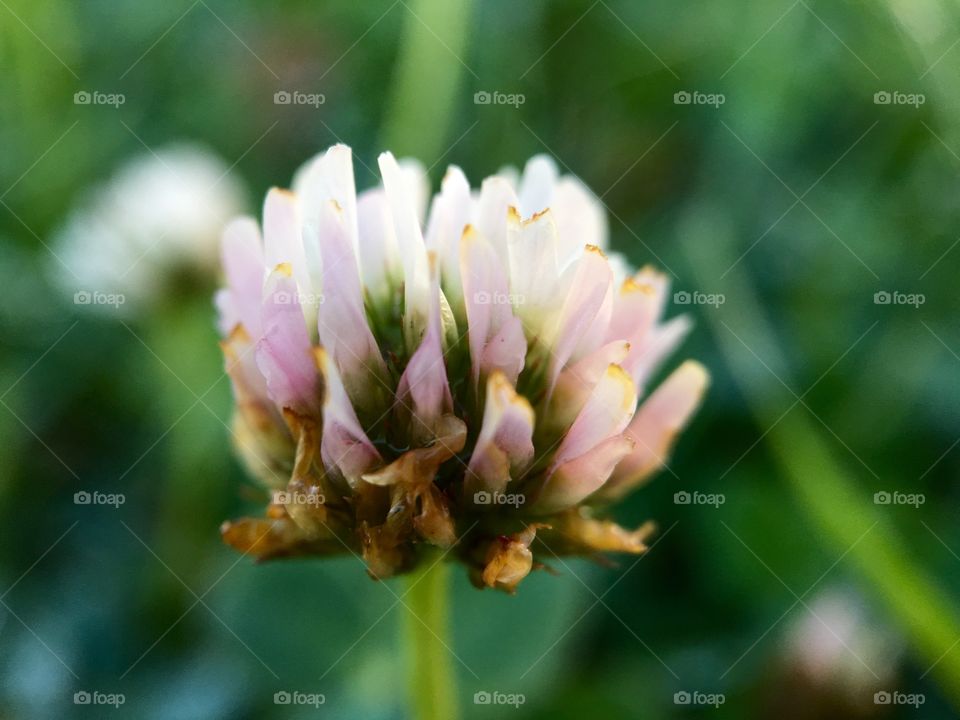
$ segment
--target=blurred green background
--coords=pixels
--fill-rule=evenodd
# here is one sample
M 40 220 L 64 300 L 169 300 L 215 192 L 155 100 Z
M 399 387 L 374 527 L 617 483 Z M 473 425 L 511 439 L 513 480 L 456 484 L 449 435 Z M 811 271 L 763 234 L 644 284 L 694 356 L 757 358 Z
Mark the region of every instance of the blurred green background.
M 211 148 L 247 189 L 247 211 L 255 213 L 268 186 L 287 183 L 299 163 L 337 140 L 353 146 L 359 187 L 371 186 L 378 152 L 420 156 L 436 189 L 447 163 L 461 166 L 472 181 L 545 151 L 596 191 L 609 210 L 611 242 L 637 265 L 653 263 L 672 276 L 674 291 L 723 296 L 723 304 L 674 303 L 668 313 L 691 312 L 698 324 L 678 356 L 700 359 L 714 374 L 710 394 L 665 472 L 617 509 L 622 522 L 659 521 L 661 537 L 648 556 L 603 567 L 572 560 L 526 579 L 516 597 L 476 591 L 456 572 L 453 655 L 465 717 L 757 718 L 958 717 L 960 695 L 960 526 L 958 515 L 960 344 L 956 282 L 960 259 L 960 4 L 944 0 L 723 2 L 488 0 L 154 2 L 1 0 L 0 7 L 0 323 L 0 533 L 0 718 L 132 717 L 137 718 L 406 717 L 405 658 L 400 643 L 399 584 L 370 582 L 357 560 L 283 562 L 256 567 L 219 544 L 219 521 L 259 510 L 263 498 L 233 456 L 227 423 L 232 402 L 218 347 L 211 296 L 218 279 L 201 273 L 170 278 L 161 297 L 137 313 L 86 312 L 54 278 L 57 230 L 71 211 L 130 158 L 185 138 Z M 75 705 L 76 692 L 123 693 L 121 708 Z M 74 104 L 78 90 L 124 94 L 121 107 Z M 524 694 L 520 708 L 474 704 L 477 691 Z M 120 507 L 74 504 L 75 491 L 125 494 Z M 324 694 L 321 708 L 275 704 L 282 691 Z M 321 105 L 276 105 L 274 92 L 323 93 Z M 720 506 L 676 504 L 682 490 L 724 495 Z M 519 106 L 474 103 L 480 91 L 524 95 Z M 923 494 L 923 505 L 875 503 L 876 492 Z M 877 303 L 875 293 L 922 294 L 923 304 Z M 724 695 L 720 708 L 705 707 L 696 693 Z M 892 704 L 875 704 L 874 692 L 891 692 Z M 902 704 L 919 693 L 921 708 Z

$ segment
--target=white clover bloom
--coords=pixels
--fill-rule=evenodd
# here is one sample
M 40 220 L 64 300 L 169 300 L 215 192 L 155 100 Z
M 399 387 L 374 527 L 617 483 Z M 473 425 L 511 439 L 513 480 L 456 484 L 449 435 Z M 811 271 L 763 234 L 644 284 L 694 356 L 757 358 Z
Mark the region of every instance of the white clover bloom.
M 530 160 L 519 179 L 507 172 L 488 178 L 474 191 L 459 168 L 450 167 L 424 221 L 427 192 L 422 168 L 384 153 L 378 158 L 383 185 L 356 194 L 350 148 L 339 144 L 301 168 L 290 191 L 271 189 L 264 204 L 262 228 L 250 217 L 232 221 L 223 234 L 223 261 L 228 285 L 217 295 L 224 349 L 238 407 L 234 425 L 238 448 L 250 467 L 276 493 L 265 517 L 224 524 L 225 541 L 260 558 L 352 550 L 362 555 L 376 578 L 412 569 L 424 544 L 455 548 L 477 585 L 512 590 L 534 565 L 538 538 L 555 553 L 642 552 L 652 525 L 631 532 L 593 516 L 661 469 L 674 439 L 698 406 L 708 375 L 698 363 L 684 362 L 658 388 L 648 388 L 651 376 L 688 330 L 686 318 L 660 322 L 669 288 L 665 276 L 648 268 L 627 277 L 626 263 L 605 255 L 607 229 L 602 205 L 578 179 L 559 175 L 554 161 L 541 155 Z
M 214 277 L 217 265 L 219 236 L 225 223 L 245 208 L 243 187 L 220 158 L 197 145 L 177 144 L 132 158 L 76 208 L 56 234 L 54 249 L 60 261 L 55 268 L 58 284 L 79 298 L 77 302 L 98 306 L 97 295 L 124 298 L 124 309 L 132 311 L 157 299 L 169 286 L 172 279 L 180 273 Z

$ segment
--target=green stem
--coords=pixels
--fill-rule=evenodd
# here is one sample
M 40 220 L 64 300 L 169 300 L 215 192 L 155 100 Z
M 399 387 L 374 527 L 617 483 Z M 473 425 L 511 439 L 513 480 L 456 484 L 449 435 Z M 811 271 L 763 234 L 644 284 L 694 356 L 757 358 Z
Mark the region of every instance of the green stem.
M 407 576 L 403 629 L 403 636 L 408 656 L 407 661 L 411 716 L 417 720 L 456 720 L 459 716 L 456 698 L 456 672 L 450 656 L 449 589 L 449 565 L 434 558 L 424 558 L 421 569 Z

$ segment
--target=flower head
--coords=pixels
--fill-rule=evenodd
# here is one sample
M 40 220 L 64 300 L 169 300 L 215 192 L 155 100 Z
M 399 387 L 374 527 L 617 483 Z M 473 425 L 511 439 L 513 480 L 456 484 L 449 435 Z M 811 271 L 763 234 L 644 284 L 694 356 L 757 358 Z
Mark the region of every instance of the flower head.
M 422 167 L 385 153 L 378 158 L 383 184 L 356 195 L 350 149 L 338 144 L 302 167 L 291 191 L 271 189 L 264 204 L 262 230 L 253 219 L 235 219 L 223 233 L 223 261 L 228 285 L 217 295 L 224 351 L 237 402 L 234 426 L 238 449 L 251 470 L 275 493 L 264 518 L 246 518 L 223 525 L 227 543 L 258 558 L 352 552 L 363 557 L 372 576 L 385 577 L 412 569 L 426 544 L 444 548 L 467 565 L 475 584 L 512 591 L 534 566 L 556 553 L 642 552 L 653 525 L 629 531 L 599 517 L 604 507 L 638 486 L 663 465 L 673 439 L 696 409 L 708 378 L 699 364 L 685 362 L 654 390 L 646 388 L 651 375 L 689 329 L 684 317 L 661 323 L 668 282 L 651 268 L 628 276 L 624 260 L 605 253 L 606 229 L 602 206 L 578 179 L 560 175 L 549 157 L 533 157 L 521 175 L 505 171 L 472 190 L 458 167 L 448 171 L 424 221 L 428 193 Z
M 162 296 L 177 273 L 191 273 L 213 277 L 217 258 L 217 241 L 224 224 L 244 208 L 244 190 L 220 158 L 203 148 L 192 144 L 177 144 L 130 160 L 74 210 L 58 233 L 56 241 L 59 264 L 55 269 L 59 284 L 75 293 L 89 297 L 91 293 L 107 293 L 125 299 L 124 309 L 131 312 Z

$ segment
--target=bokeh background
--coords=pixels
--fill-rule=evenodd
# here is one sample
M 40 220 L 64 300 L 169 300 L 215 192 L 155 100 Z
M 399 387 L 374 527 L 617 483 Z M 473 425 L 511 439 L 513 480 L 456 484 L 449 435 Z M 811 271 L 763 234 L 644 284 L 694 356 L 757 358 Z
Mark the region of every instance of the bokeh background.
M 699 358 L 714 374 L 709 396 L 663 474 L 617 510 L 622 522 L 659 521 L 660 537 L 648 556 L 603 568 L 576 560 L 527 578 L 516 597 L 474 590 L 456 573 L 453 650 L 467 718 L 740 718 L 957 717 L 960 706 L 960 526 L 958 515 L 960 348 L 957 278 L 960 262 L 960 5 L 950 0 L 720 2 L 488 0 L 111 2 L 1 0 L 0 10 L 0 537 L 0 718 L 132 717 L 137 718 L 406 717 L 405 668 L 396 584 L 374 584 L 356 560 L 284 562 L 256 567 L 219 544 L 219 521 L 257 511 L 263 497 L 234 458 L 226 425 L 232 404 L 213 325 L 214 270 L 167 268 L 162 236 L 136 256 L 140 281 L 159 285 L 146 301 L 114 308 L 77 305 L 74 292 L 119 289 L 84 285 L 63 259 L 69 219 L 133 158 L 154 158 L 173 142 L 197 142 L 218 156 L 244 210 L 255 214 L 268 186 L 287 183 L 299 163 L 338 140 L 354 147 L 358 185 L 370 186 L 381 149 L 421 158 L 436 188 L 447 164 L 456 163 L 474 180 L 545 151 L 594 189 L 608 208 L 612 244 L 638 265 L 653 263 L 671 275 L 678 298 L 669 313 L 690 312 L 698 325 L 677 356 Z M 520 708 L 475 705 L 478 690 L 524 694 Z M 275 705 L 275 692 L 323 693 L 321 708 Z M 75 705 L 76 692 L 123 693 L 121 708 Z M 124 495 L 120 506 L 75 504 L 79 491 Z M 322 105 L 276 104 L 278 91 L 323 94 Z M 119 106 L 74 102 L 77 92 L 123 94 Z M 482 91 L 523 95 L 523 104 L 476 104 Z M 714 505 L 676 503 L 680 491 L 719 495 Z M 104 245 L 88 238 L 78 257 L 95 258 Z M 719 708 L 701 704 L 721 693 Z

